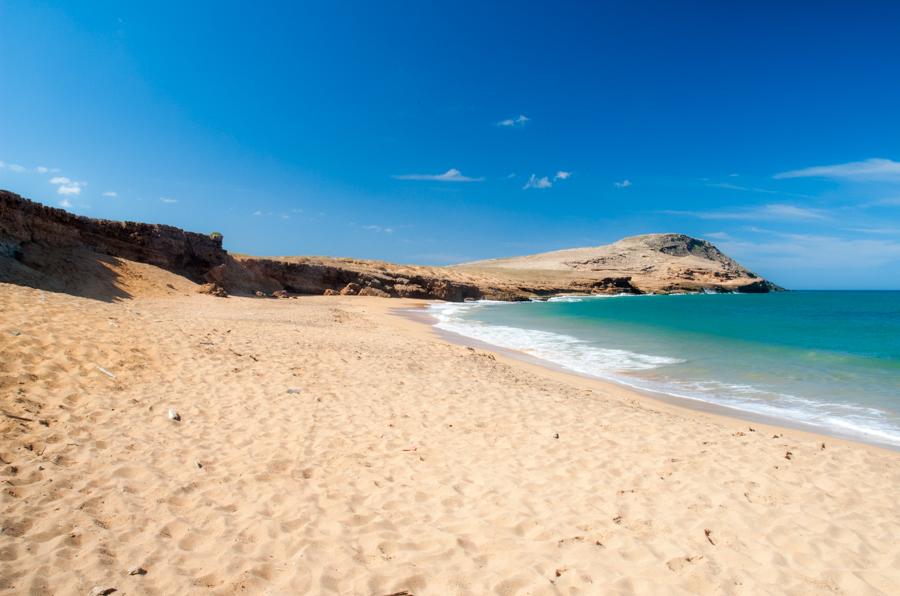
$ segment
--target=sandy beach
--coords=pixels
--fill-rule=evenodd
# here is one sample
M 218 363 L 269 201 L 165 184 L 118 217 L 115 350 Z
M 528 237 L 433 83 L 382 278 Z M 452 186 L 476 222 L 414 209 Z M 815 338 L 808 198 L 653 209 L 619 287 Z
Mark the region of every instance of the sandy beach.
M 2 532 L 0 536 L 0 592 L 12 594 L 87 594 L 115 589 L 117 594 L 662 594 L 892 594 L 900 587 L 900 454 L 873 447 L 714 416 L 660 403 L 618 387 L 549 370 L 487 351 L 447 342 L 426 326 L 391 312 L 422 301 L 353 296 L 305 297 L 283 300 L 202 296 L 184 278 L 144 265 L 123 262 L 123 288 L 133 299 L 105 301 L 0 283 L 0 387 L 2 391 Z

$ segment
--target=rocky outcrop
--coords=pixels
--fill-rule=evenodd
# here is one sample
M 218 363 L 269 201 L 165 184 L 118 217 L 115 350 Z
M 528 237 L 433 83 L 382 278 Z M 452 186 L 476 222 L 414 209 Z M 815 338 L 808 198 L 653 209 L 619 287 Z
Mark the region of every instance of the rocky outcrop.
M 189 232 L 171 226 L 130 222 L 122 222 L 88 218 L 30 201 L 10 192 L 0 190 L 0 254 L 28 263 L 30 255 L 60 250 L 87 249 L 102 254 L 150 264 L 184 275 L 194 281 L 204 281 L 206 272 L 225 261 L 227 254 L 222 247 L 222 238 Z
M 430 267 L 399 265 L 376 261 L 315 257 L 254 257 L 230 254 L 222 248 L 222 235 L 191 233 L 171 226 L 92 219 L 38 204 L 7 191 L 0 191 L 0 280 L 86 295 L 97 294 L 100 286 L 106 287 L 105 300 L 126 297 L 113 280 L 116 259 L 152 264 L 203 285 L 199 291 L 217 296 L 232 294 L 283 297 L 300 294 L 350 295 L 436 299 L 457 302 L 484 298 L 509 301 L 549 297 L 561 294 L 601 294 L 700 291 L 766 292 L 781 289 L 736 263 L 708 242 L 678 234 L 657 234 L 627 238 L 610 245 L 474 263 L 452 267 Z
M 485 294 L 479 286 L 459 280 L 440 277 L 441 268 L 427 268 L 401 267 L 383 263 L 334 259 L 309 259 L 300 257 L 264 258 L 238 256 L 236 260 L 247 274 L 257 283 L 275 284 L 295 294 L 323 294 L 326 288 L 343 295 L 368 295 L 438 299 L 450 301 L 462 301 L 467 298 L 479 299 Z
M 228 295 L 227 291 L 216 283 L 212 282 L 200 285 L 197 289 L 197 293 L 205 294 L 217 297 L 227 297 Z

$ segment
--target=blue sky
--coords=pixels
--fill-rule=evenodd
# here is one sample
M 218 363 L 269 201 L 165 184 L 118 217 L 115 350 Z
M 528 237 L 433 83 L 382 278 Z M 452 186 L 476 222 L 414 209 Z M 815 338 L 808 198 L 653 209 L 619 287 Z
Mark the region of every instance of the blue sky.
M 438 264 L 609 242 L 630 234 L 675 231 L 706 238 L 759 273 L 792 288 L 900 288 L 900 9 L 891 3 L 551 2 L 382 2 L 236 3 L 5 2 L 0 12 L 0 185 L 35 200 L 94 217 L 167 223 L 198 231 L 221 231 L 229 250 L 260 255 L 319 254 Z

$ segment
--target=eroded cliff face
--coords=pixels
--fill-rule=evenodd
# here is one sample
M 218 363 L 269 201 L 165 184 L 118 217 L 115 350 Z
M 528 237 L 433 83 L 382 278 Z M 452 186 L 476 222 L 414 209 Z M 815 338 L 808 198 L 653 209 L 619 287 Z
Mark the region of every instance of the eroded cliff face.
M 221 237 L 216 238 L 164 225 L 113 221 L 88 218 L 30 201 L 8 191 L 0 191 L 0 254 L 40 268 L 43 260 L 59 251 L 82 251 L 86 249 L 101 254 L 149 264 L 179 273 L 199 282 L 209 269 L 225 262 L 228 253 L 222 248 Z
M 279 295 L 292 294 L 351 294 L 460 301 L 473 299 L 524 300 L 571 293 L 596 294 L 698 291 L 702 290 L 764 292 L 779 288 L 739 265 L 708 242 L 673 233 L 627 238 L 608 246 L 568 250 L 516 258 L 487 261 L 455 267 L 429 267 L 326 257 L 255 257 L 230 254 L 222 248 L 222 237 L 189 232 L 171 226 L 92 219 L 36 203 L 8 191 L 0 191 L 0 280 L 107 299 L 128 297 L 116 283 L 117 268 L 125 261 L 153 265 L 200 284 L 211 283 L 204 291 L 213 294 Z

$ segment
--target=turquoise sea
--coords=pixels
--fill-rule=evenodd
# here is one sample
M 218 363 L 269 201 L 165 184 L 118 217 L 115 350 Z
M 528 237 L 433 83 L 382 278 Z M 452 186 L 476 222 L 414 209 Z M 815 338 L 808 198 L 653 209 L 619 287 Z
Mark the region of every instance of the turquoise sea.
M 572 371 L 687 400 L 707 402 L 787 423 L 801 424 L 831 434 L 900 448 L 900 292 L 858 291 L 799 291 L 767 294 L 660 295 L 558 298 L 547 302 L 442 304 L 431 307 L 439 328 L 480 341 L 526 353 Z

